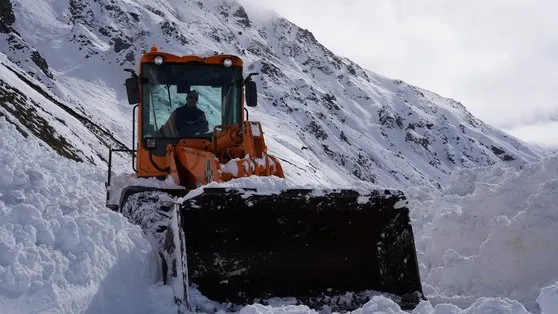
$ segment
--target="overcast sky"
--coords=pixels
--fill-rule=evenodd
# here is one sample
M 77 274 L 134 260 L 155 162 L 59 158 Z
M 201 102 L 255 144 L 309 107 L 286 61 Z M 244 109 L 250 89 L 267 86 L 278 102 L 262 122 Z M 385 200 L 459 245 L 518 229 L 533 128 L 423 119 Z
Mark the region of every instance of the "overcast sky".
M 547 147 L 558 148 L 558 16 L 558 1 L 548 0 L 469 0 L 465 1 L 431 0 L 240 0 L 245 6 L 254 9 L 271 9 L 298 25 L 311 31 L 319 42 L 338 55 L 347 57 L 372 71 L 395 79 L 399 79 L 461 102 L 476 116 L 485 122 L 526 140 Z

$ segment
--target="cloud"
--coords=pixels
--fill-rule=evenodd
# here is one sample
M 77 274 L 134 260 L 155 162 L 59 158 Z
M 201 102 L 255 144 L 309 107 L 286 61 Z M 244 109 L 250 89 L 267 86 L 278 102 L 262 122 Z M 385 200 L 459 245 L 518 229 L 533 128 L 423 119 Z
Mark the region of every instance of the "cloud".
M 367 69 L 386 76 L 400 79 L 462 102 L 473 114 L 485 122 L 500 128 L 507 128 L 547 121 L 550 115 L 558 116 L 558 101 L 555 96 L 558 89 L 558 24 L 554 13 L 558 11 L 558 2 L 535 0 L 474 0 L 462 1 L 432 0 L 267 0 L 240 0 L 245 6 L 270 8 L 302 27 L 309 29 L 322 44 L 337 54 L 351 59 Z
M 503 130 L 515 137 L 522 139 L 523 141 L 535 144 L 543 148 L 549 149 L 558 152 L 558 139 L 555 134 L 558 134 L 558 122 L 554 121 L 555 122 L 549 122 L 539 123 L 528 125 L 524 125 L 510 129 Z

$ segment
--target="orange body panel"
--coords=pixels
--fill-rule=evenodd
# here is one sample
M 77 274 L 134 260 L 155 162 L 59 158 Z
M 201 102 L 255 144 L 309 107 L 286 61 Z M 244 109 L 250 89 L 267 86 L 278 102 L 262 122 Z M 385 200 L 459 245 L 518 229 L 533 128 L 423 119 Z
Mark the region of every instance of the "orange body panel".
M 164 169 L 168 167 L 168 172 L 157 171 L 149 159 L 148 151 L 144 149 L 138 149 L 138 164 L 142 166 L 137 171 L 151 174 L 156 172 L 159 177 L 171 176 L 175 182 L 187 188 L 192 189 L 211 182 L 222 182 L 237 178 L 251 176 L 251 175 L 284 177 L 282 168 L 276 157 L 267 154 L 267 150 L 259 122 L 245 121 L 239 135 L 239 129 L 237 125 L 229 126 L 213 137 L 212 141 L 197 139 L 182 140 L 177 144 L 168 144 L 166 150 L 166 155 L 162 157 L 152 156 L 153 160 L 159 167 Z
M 179 183 L 184 186 L 191 188 L 200 186 L 214 181 L 218 182 L 222 181 L 219 176 L 220 164 L 219 162 L 212 153 L 196 149 L 182 145 L 167 145 L 167 160 L 170 167 L 170 171 L 169 175 L 173 178 L 175 182 Z
M 164 58 L 164 62 L 169 63 L 177 63 L 198 62 L 208 64 L 223 64 L 224 60 L 228 58 L 232 60 L 232 66 L 241 67 L 243 66 L 243 61 L 238 57 L 233 55 L 223 54 L 216 55 L 207 57 L 203 57 L 190 55 L 186 56 L 180 56 L 169 53 L 163 52 L 158 51 L 158 48 L 152 47 L 150 52 L 143 55 L 140 60 L 140 64 L 147 63 L 153 63 L 156 56 L 161 56 Z
M 167 175 L 167 173 L 162 171 L 158 171 L 149 158 L 149 152 L 140 139 L 137 144 L 138 145 L 136 163 L 139 177 L 163 177 Z M 181 139 L 176 145 L 184 146 L 194 148 L 203 151 L 211 151 L 210 149 L 211 141 L 204 139 Z M 170 165 L 167 163 L 168 157 L 166 156 L 160 156 L 152 155 L 153 162 L 163 169 Z M 168 154 L 168 147 L 167 149 L 167 156 Z

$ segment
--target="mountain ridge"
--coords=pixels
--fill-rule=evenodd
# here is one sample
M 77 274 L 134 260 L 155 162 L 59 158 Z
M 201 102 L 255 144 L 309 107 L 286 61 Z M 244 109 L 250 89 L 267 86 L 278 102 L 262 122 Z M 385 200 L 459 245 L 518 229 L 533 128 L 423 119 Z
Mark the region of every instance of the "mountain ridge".
M 424 184 L 438 190 L 449 180 L 449 176 L 456 167 L 470 168 L 505 163 L 517 169 L 527 162 L 540 159 L 545 153 L 485 124 L 470 114 L 462 104 L 417 87 L 373 73 L 346 58 L 337 56 L 320 44 L 310 32 L 275 14 L 250 17 L 242 5 L 234 0 L 190 1 L 180 6 L 173 0 L 159 1 L 156 8 L 147 0 L 127 1 L 110 0 L 60 1 L 2 0 L 3 5 L 12 4 L 13 16 L 8 11 L 2 19 L 0 40 L 6 43 L 0 52 L 60 99 L 61 103 L 76 112 L 80 112 L 92 123 L 106 130 L 119 144 L 128 143 L 132 135 L 131 108 L 124 105 L 123 68 L 134 68 L 139 55 L 155 43 L 162 50 L 179 54 L 198 54 L 235 53 L 244 59 L 246 73 L 259 72 L 255 79 L 260 87 L 260 106 L 250 110 L 250 116 L 262 120 L 269 150 L 284 161 L 288 179 L 309 185 L 336 182 L 342 185 L 377 185 L 400 188 Z M 95 148 L 91 155 L 104 156 L 109 140 L 100 145 L 84 144 Z M 131 171 L 127 162 L 121 161 L 121 171 Z M 13 113 L 3 112 L 13 120 Z

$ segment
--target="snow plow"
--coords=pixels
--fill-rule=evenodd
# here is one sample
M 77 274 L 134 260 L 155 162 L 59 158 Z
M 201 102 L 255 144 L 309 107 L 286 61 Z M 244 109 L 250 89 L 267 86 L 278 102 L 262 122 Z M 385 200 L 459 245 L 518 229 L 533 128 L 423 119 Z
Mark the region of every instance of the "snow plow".
M 156 178 L 166 182 L 171 181 L 171 186 L 131 184 L 117 188 L 111 181 L 112 153 L 124 150 L 110 150 L 107 186 L 107 207 L 120 212 L 132 222 L 140 225 L 159 251 L 161 279 L 173 287 L 178 311 L 194 310 L 189 291 L 194 287 L 206 297 L 228 308 L 258 302 L 264 303 L 271 298 L 294 298 L 300 303 L 319 309 L 325 306 L 334 310 L 349 310 L 362 306 L 371 295 L 381 293 L 392 298 L 406 309 L 414 308 L 423 297 L 412 230 L 406 199 L 402 192 L 393 190 L 360 191 L 356 190 L 273 189 L 265 186 L 251 187 L 242 185 L 244 179 L 264 177 L 275 180 L 284 180 L 284 173 L 278 158 L 268 154 L 261 123 L 250 121 L 244 103 L 250 107 L 257 105 L 257 90 L 251 74 L 243 78 L 243 61 L 234 55 L 196 56 L 180 56 L 160 51 L 155 47 L 141 57 L 139 75 L 132 70 L 126 84 L 129 104 L 134 105 L 134 141 L 131 153 L 137 178 Z M 137 111 L 137 141 L 135 128 Z M 226 182 L 236 182 L 227 187 Z

